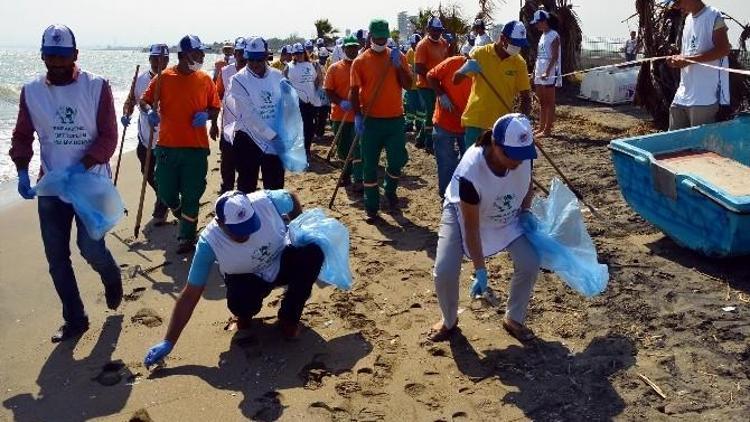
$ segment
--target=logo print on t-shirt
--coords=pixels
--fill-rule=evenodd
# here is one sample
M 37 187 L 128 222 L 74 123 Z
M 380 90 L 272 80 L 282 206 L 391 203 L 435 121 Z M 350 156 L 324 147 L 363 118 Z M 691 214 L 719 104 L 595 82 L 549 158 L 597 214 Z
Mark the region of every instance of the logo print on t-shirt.
M 492 221 L 503 224 L 507 224 L 510 218 L 514 216 L 515 212 L 513 205 L 514 200 L 515 196 L 511 194 L 505 194 L 507 195 L 497 197 L 493 204 L 494 210 L 495 208 L 495 213 L 489 216 Z
M 260 95 L 261 99 L 264 104 L 272 104 L 272 94 L 271 92 L 266 90 L 261 90 Z
M 78 112 L 75 108 L 68 106 L 60 106 L 56 112 L 56 117 L 62 125 L 69 124 L 75 124 L 75 118 Z

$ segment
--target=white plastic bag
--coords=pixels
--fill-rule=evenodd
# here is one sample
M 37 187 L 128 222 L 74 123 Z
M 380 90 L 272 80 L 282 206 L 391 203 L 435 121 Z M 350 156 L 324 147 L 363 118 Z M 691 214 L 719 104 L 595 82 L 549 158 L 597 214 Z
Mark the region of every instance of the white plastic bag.
M 287 80 L 281 81 L 281 99 L 277 105 L 276 118 L 274 124 L 274 128 L 282 142 L 275 142 L 278 154 L 286 170 L 292 172 L 301 172 L 307 169 L 308 165 L 304 142 L 303 122 L 299 106 L 299 99 L 296 92 Z

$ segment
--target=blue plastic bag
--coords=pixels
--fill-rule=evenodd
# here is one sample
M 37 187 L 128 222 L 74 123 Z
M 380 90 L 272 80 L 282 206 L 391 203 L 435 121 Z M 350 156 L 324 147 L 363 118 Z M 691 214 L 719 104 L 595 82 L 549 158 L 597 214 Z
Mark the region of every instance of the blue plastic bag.
M 319 246 L 323 251 L 325 259 L 319 276 L 319 280 L 343 290 L 350 290 L 353 282 L 349 264 L 349 231 L 342 223 L 333 218 L 327 217 L 323 210 L 318 208 L 303 212 L 289 224 L 289 237 L 293 246 L 303 246 L 313 243 Z
M 521 224 L 528 239 L 541 258 L 541 267 L 554 272 L 567 284 L 577 292 L 587 297 L 592 297 L 601 293 L 606 287 L 609 277 L 607 266 L 598 263 L 596 250 L 592 240 L 587 231 L 578 202 L 574 194 L 558 179 L 553 179 L 548 198 L 535 198 L 531 208 L 533 216 L 526 213 L 521 214 Z
M 295 90 L 287 80 L 281 81 L 281 97 L 279 103 L 277 104 L 276 117 L 273 128 L 277 133 L 282 141 L 276 143 L 277 152 L 286 170 L 292 172 L 301 172 L 307 169 L 308 165 L 304 142 L 303 122 L 299 106 L 299 99 Z
M 99 240 L 123 218 L 125 208 L 122 200 L 110 178 L 99 174 L 88 172 L 71 174 L 68 170 L 59 170 L 45 174 L 41 180 L 34 188 L 39 196 L 57 196 L 63 201 L 72 205 L 77 215 L 83 223 L 89 236 L 95 240 Z

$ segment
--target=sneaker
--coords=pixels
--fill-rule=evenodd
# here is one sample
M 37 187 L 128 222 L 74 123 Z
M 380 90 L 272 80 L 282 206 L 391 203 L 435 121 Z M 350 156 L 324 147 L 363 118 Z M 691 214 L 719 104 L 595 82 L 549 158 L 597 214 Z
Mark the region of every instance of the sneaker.
M 192 253 L 195 249 L 195 240 L 191 239 L 189 240 L 180 240 L 178 244 L 178 246 L 176 252 L 178 255 L 182 255 Z
M 84 324 L 80 325 L 71 325 L 67 323 L 63 325 L 52 335 L 51 340 L 52 343 L 57 343 L 71 339 L 79 337 L 89 329 L 89 323 L 85 322 Z
M 121 282 L 115 283 L 109 285 L 105 285 L 105 296 L 107 307 L 111 310 L 116 310 L 121 303 L 123 295 L 123 290 Z

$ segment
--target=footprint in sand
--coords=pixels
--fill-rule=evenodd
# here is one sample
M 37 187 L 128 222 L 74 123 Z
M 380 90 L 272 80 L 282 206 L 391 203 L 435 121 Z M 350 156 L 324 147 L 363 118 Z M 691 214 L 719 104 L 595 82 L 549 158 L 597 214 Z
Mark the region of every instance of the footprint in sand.
M 329 417 L 332 421 L 345 420 L 350 420 L 351 418 L 350 413 L 344 409 L 339 407 L 332 407 L 325 403 L 321 401 L 311 403 L 308 407 L 308 413 L 316 416 L 323 417 Z
M 418 396 L 422 394 L 426 391 L 426 386 L 422 384 L 418 383 L 410 383 L 405 385 L 404 390 L 409 396 L 414 397 Z
M 345 398 L 351 398 L 355 394 L 362 390 L 362 386 L 358 382 L 352 381 L 344 381 L 335 385 L 335 391 L 341 396 Z
M 113 386 L 119 384 L 123 377 L 131 378 L 133 376 L 127 367 L 121 360 L 109 362 L 102 367 L 100 373 L 91 380 L 93 380 L 104 386 Z
M 163 320 L 153 309 L 147 308 L 142 308 L 131 318 L 131 322 L 135 323 L 139 323 L 146 326 L 150 328 L 154 328 L 162 325 Z
M 143 287 L 137 287 L 139 288 L 134 288 L 131 293 L 122 296 L 125 301 L 135 301 L 140 299 L 143 295 L 147 288 Z
M 332 374 L 323 362 L 318 361 L 314 359 L 313 361 L 304 366 L 298 374 L 299 378 L 304 382 L 304 388 L 310 390 L 317 390 L 323 386 L 325 377 L 330 377 Z
M 468 414 L 466 412 L 460 411 L 455 413 L 454 413 L 451 418 L 452 421 L 465 421 L 469 420 Z

